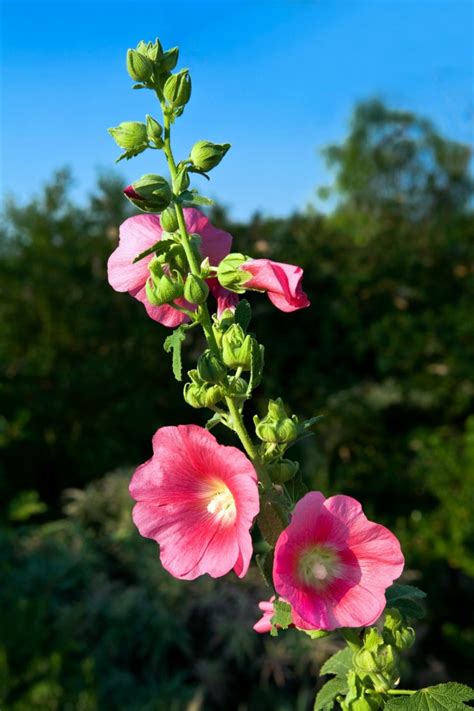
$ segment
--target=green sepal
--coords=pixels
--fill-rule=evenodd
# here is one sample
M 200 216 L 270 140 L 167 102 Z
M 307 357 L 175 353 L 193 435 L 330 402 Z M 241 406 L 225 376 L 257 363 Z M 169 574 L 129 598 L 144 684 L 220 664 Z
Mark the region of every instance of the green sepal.
M 144 151 L 147 147 L 146 145 L 139 149 L 133 149 L 126 151 L 119 156 L 114 162 L 117 163 L 125 159 L 125 160 L 129 160 L 137 156 Z
M 270 620 L 272 627 L 270 634 L 273 636 L 278 636 L 278 631 L 277 626 L 281 629 L 287 629 L 292 623 L 291 605 L 281 600 L 275 600 L 273 603 L 274 613 Z
M 392 608 L 397 608 L 402 614 L 406 618 L 420 619 L 424 617 L 425 613 L 424 609 L 419 601 L 426 597 L 426 593 L 414 586 L 397 584 L 394 584 L 387 589 L 385 595 L 387 603 L 387 607 Z
M 214 413 L 212 417 L 205 423 L 205 427 L 208 431 L 212 430 L 215 426 L 221 423 L 223 423 L 223 421 L 222 417 L 220 413 Z
M 250 304 L 247 300 L 243 299 L 238 304 L 235 310 L 235 322 L 240 325 L 242 329 L 246 332 L 246 331 L 251 319 L 251 308 Z
M 296 627 L 299 631 L 303 632 L 313 640 L 325 638 L 325 637 L 329 636 L 330 632 L 326 631 L 327 630 L 315 629 L 310 630 L 306 629 L 300 628 L 296 626 Z
M 340 677 L 334 677 L 325 683 L 323 687 L 319 691 L 316 696 L 314 704 L 313 711 L 331 711 L 334 707 L 338 694 L 346 694 L 348 690 L 348 686 L 346 678 Z
M 166 338 L 163 345 L 164 350 L 168 353 L 172 351 L 172 363 L 173 375 L 177 381 L 182 381 L 182 369 L 181 348 L 186 336 L 186 331 L 188 326 L 183 324 L 176 328 L 171 335 Z
M 262 377 L 264 365 L 264 346 L 259 344 L 256 340 L 252 338 L 251 341 L 250 375 L 248 389 L 248 395 L 260 384 Z
M 389 699 L 384 707 L 385 711 L 466 711 L 472 706 L 467 706 L 465 702 L 473 701 L 474 697 L 474 690 L 466 685 L 453 682 L 440 684 L 422 689 L 411 695 L 402 695 Z
M 188 206 L 210 206 L 214 205 L 214 201 L 212 199 L 199 195 L 197 190 L 185 190 L 176 198 L 176 202 Z
M 138 254 L 134 259 L 132 263 L 135 263 L 148 256 L 151 254 L 161 255 L 166 253 L 170 248 L 172 244 L 173 244 L 171 240 L 160 240 L 151 247 Z

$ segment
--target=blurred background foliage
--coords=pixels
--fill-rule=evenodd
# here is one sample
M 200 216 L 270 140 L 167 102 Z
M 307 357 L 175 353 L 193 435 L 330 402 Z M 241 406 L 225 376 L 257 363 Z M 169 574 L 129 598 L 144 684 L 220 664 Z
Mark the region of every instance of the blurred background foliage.
M 203 579 L 191 584 L 176 582 L 160 568 L 155 543 L 140 538 L 131 524 L 127 483 L 132 467 L 150 456 L 150 437 L 158 426 L 196 421 L 196 413 L 185 406 L 162 345 L 166 330 L 148 319 L 141 304 L 107 286 L 106 263 L 127 210 L 118 179 L 101 176 L 86 207 L 70 203 L 71 176 L 64 170 L 54 177 L 41 196 L 24 205 L 6 200 L 0 233 L 0 409 L 1 605 L 6 614 L 0 633 L 0 701 L 3 709 L 159 709 L 310 709 L 319 667 L 331 647 L 289 632 L 275 640 L 258 636 L 250 628 L 258 616 L 256 603 L 268 595 L 254 570 L 244 581 Z M 474 662 L 474 628 L 468 614 L 474 591 L 474 524 L 472 514 L 474 482 L 474 221 L 469 149 L 438 134 L 429 121 L 370 100 L 356 107 L 347 141 L 324 151 L 335 181 L 317 192 L 332 208 L 324 215 L 313 207 L 282 220 L 256 215 L 249 224 L 233 224 L 222 207 L 213 208 L 211 220 L 232 232 L 237 251 L 302 265 L 312 308 L 289 316 L 276 311 L 264 297 L 252 295 L 256 332 L 266 347 L 266 375 L 252 406 L 262 412 L 268 398 L 283 394 L 290 408 L 301 416 L 324 415 L 313 436 L 297 447 L 308 487 L 360 498 L 368 515 L 392 528 L 400 536 L 407 561 L 406 579 L 428 591 L 428 613 L 407 666 L 404 684 L 424 684 L 452 678 L 467 682 Z M 190 340 L 187 351 L 190 364 L 199 344 Z

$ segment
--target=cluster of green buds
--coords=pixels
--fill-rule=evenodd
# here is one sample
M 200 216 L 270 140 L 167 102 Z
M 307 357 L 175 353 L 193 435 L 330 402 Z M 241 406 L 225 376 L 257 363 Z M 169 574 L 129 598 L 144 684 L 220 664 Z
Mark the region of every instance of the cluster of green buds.
M 159 258 L 154 257 L 148 265 L 150 276 L 146 283 L 146 290 L 147 298 L 151 305 L 158 306 L 171 303 L 178 299 L 183 297 L 185 285 L 182 274 L 178 270 L 174 270 L 168 273 L 165 272 Z

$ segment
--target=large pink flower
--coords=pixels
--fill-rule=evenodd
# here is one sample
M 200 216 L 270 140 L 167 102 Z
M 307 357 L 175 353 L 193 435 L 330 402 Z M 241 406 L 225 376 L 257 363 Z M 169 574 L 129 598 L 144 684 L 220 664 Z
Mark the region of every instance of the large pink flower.
M 218 578 L 233 569 L 239 577 L 243 577 L 248 569 L 252 553 L 250 529 L 259 509 L 257 477 L 254 467 L 241 451 L 233 447 L 219 445 L 214 436 L 203 428 L 193 425 L 183 425 L 176 427 L 162 427 L 153 436 L 153 457 L 137 468 L 130 483 L 130 493 L 137 502 L 133 510 L 133 520 L 141 534 L 160 543 L 160 557 L 163 565 L 174 577 L 191 580 L 205 573 Z
M 381 614 L 385 605 L 385 590 L 402 573 L 404 561 L 398 540 L 388 529 L 367 519 L 359 502 L 349 496 L 339 495 L 326 499 L 321 492 L 309 492 L 296 505 L 290 525 L 281 533 L 276 545 L 273 572 L 275 590 L 291 604 L 293 621 L 299 628 L 332 630 L 341 627 L 354 627 L 371 625 Z
M 301 285 L 303 271 L 301 267 L 275 262 L 268 259 L 252 259 L 241 265 L 241 269 L 253 275 L 243 286 L 254 289 L 266 291 L 271 302 L 279 309 L 285 312 L 290 312 L 310 306 L 310 302 Z
M 187 319 L 186 315 L 169 305 L 152 306 L 146 297 L 145 286 L 149 276 L 148 265 L 153 255 L 148 256 L 134 264 L 133 260 L 137 255 L 151 247 L 161 239 L 162 231 L 159 214 L 142 214 L 127 219 L 121 224 L 119 244 L 108 260 L 108 277 L 110 285 L 117 291 L 129 293 L 144 304 L 148 314 L 151 318 L 169 327 L 175 327 Z M 206 216 L 194 208 L 186 208 L 184 212 L 187 229 L 190 234 L 198 234 L 201 238 L 200 250 L 202 257 L 209 257 L 210 263 L 215 266 L 229 253 L 232 239 L 230 234 L 213 226 Z M 181 299 L 176 304 L 194 308 Z

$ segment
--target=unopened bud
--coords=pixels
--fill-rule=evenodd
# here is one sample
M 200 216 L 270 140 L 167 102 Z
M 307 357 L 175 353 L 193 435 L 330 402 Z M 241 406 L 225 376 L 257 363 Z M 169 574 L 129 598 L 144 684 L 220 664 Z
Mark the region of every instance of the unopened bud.
M 190 182 L 189 174 L 185 167 L 178 171 L 173 183 L 175 194 L 179 195 L 183 192 L 189 188 Z
M 297 423 L 287 415 L 281 397 L 274 401 L 270 400 L 269 402 L 267 415 L 261 420 L 256 415 L 254 418 L 255 427 L 257 436 L 264 442 L 277 443 L 287 443 L 296 439 L 298 435 Z
M 205 381 L 211 383 L 217 383 L 221 381 L 226 374 L 227 370 L 222 360 L 207 349 L 200 357 L 198 361 L 197 368 L 200 377 Z
M 204 280 L 194 274 L 189 274 L 184 285 L 184 298 L 189 302 L 193 304 L 201 304 L 205 302 L 209 293 L 209 288 Z
M 195 167 L 205 172 L 207 172 L 217 166 L 230 148 L 230 144 L 217 144 L 207 141 L 198 141 L 193 147 L 190 154 L 190 157 Z
M 252 337 L 246 336 L 241 326 L 235 323 L 227 329 L 222 338 L 222 350 L 224 363 L 229 367 L 233 369 L 241 368 L 245 370 L 250 370 L 252 347 Z
M 186 105 L 191 95 L 191 80 L 188 69 L 184 69 L 177 73 L 170 76 L 166 81 L 163 90 L 164 96 L 173 108 L 182 107 Z
M 139 82 L 146 82 L 151 76 L 153 72 L 153 63 L 145 56 L 142 53 L 132 49 L 129 49 L 127 53 L 126 62 L 127 70 L 132 79 Z
M 183 392 L 184 400 L 192 407 L 197 409 L 205 406 L 201 402 L 200 394 L 200 388 L 195 384 L 189 382 L 185 384 Z
M 172 194 L 171 189 L 167 181 L 161 176 L 152 174 L 148 174 L 143 176 L 137 181 L 125 189 L 124 193 L 129 200 L 143 211 L 148 212 L 160 212 L 168 206 L 172 198 Z
M 109 127 L 108 132 L 113 138 L 118 146 L 128 151 L 133 150 L 138 150 L 146 148 L 148 140 L 146 125 L 140 122 L 122 122 L 119 126 L 110 128 Z
M 163 128 L 152 116 L 148 115 L 146 117 L 146 131 L 149 142 L 150 140 L 157 148 L 161 148 L 164 144 L 162 137 Z
M 281 461 L 272 463 L 266 466 L 268 473 L 273 483 L 278 484 L 282 484 L 288 481 L 294 477 L 298 471 L 300 463 L 286 459 L 282 459 Z
M 175 232 L 178 228 L 178 222 L 175 207 L 171 205 L 161 213 L 160 222 L 162 229 L 169 233 Z
M 179 53 L 179 47 L 175 47 L 165 51 L 160 59 L 160 73 L 170 72 L 175 68 L 178 61 Z
M 156 295 L 163 305 L 164 304 L 170 303 L 183 296 L 183 281 L 181 275 L 176 274 L 175 278 L 165 274 L 160 279 L 156 288 Z

